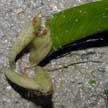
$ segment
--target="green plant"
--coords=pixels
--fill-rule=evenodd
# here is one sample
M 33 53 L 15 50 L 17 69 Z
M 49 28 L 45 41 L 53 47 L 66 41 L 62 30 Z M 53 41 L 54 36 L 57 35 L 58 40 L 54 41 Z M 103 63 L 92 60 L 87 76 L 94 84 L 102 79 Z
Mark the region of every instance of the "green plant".
M 18 85 L 25 88 L 38 91 L 44 94 L 52 93 L 53 89 L 53 87 L 52 82 L 48 74 L 44 72 L 44 70 L 39 66 L 38 65 L 48 54 L 63 47 L 63 46 L 93 34 L 101 32 L 106 31 L 108 30 L 108 1 L 104 0 L 103 1 L 99 1 L 86 4 L 72 8 L 65 10 L 53 15 L 54 16 L 46 21 L 46 26 L 45 28 L 41 28 L 41 22 L 40 18 L 36 16 L 33 20 L 32 23 L 30 23 L 28 27 L 27 26 L 23 32 L 22 30 L 22 32 L 13 46 L 10 52 L 9 57 L 9 61 L 10 67 L 8 68 L 3 68 L 2 70 L 5 74 L 9 80 Z M 36 74 L 32 77 L 28 75 L 24 75 L 23 73 L 19 73 L 15 72 L 15 60 L 17 55 L 28 46 L 29 46 L 30 54 L 30 61 L 33 67 L 35 67 Z

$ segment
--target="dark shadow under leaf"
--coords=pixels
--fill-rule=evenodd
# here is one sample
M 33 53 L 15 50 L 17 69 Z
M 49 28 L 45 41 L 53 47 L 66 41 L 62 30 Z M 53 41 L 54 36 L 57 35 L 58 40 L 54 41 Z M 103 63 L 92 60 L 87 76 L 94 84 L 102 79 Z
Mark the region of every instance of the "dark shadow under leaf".
M 59 49 L 55 52 L 47 56 L 40 64 L 42 66 L 46 65 L 48 63 L 53 59 L 54 59 L 64 56 L 64 54 L 68 53 L 72 51 L 81 50 L 89 48 L 97 47 L 101 47 L 108 46 L 108 31 L 107 31 L 105 32 L 104 32 L 92 35 L 85 38 L 69 44 L 60 49 Z

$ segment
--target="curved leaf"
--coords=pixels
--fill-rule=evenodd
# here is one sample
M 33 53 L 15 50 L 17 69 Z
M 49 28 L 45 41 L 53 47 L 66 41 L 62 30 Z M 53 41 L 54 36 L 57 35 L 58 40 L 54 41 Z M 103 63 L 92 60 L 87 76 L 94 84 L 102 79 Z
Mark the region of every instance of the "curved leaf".
M 108 30 L 108 1 L 104 1 L 106 0 L 102 1 L 94 2 L 86 4 L 85 4 L 65 10 L 53 15 L 53 18 L 52 18 L 46 22 L 49 24 L 51 31 L 51 35 L 53 43 L 53 47 L 57 49 L 58 48 L 60 48 L 65 45 L 80 39 L 93 34 L 96 33 L 102 32 Z

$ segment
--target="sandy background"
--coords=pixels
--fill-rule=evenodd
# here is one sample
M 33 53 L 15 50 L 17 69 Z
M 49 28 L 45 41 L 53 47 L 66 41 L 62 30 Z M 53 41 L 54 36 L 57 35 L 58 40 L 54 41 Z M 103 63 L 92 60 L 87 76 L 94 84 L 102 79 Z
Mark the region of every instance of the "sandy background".
M 15 91 L 10 85 L 6 79 L 3 73 L 0 73 L 0 108 L 107 108 L 107 103 L 108 75 L 108 50 L 107 46 L 108 40 L 106 39 L 101 38 L 98 40 L 102 41 L 96 44 L 92 43 L 89 44 L 89 45 L 84 42 L 81 43 L 83 44 L 73 45 L 73 51 L 69 52 L 69 53 L 56 58 L 52 60 L 47 64 L 43 67 L 47 70 L 53 70 L 48 72 L 51 76 L 54 83 L 54 93 L 51 99 L 48 97 L 36 97 L 31 99 L 25 99 L 21 96 L 19 92 Z M 54 13 L 70 7 L 82 4 L 88 2 L 95 1 L 93 0 L 0 0 L 0 67 L 6 66 L 8 62 L 8 60 L 7 55 L 8 57 L 9 50 L 12 46 L 13 42 L 15 41 L 24 25 L 36 15 L 40 13 L 44 16 L 48 16 Z M 35 102 L 30 101 L 34 99 Z M 94 39 L 97 40 L 99 39 Z M 98 47 L 93 47 L 96 46 Z

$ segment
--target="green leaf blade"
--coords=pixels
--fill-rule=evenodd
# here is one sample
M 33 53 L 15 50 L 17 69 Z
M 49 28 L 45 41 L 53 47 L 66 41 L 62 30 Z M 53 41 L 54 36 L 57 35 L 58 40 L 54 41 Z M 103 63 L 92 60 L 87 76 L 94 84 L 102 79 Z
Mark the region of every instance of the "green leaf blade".
M 50 19 L 47 23 L 49 24 L 51 31 L 51 36 L 53 44 L 53 47 L 57 49 L 63 47 L 63 46 L 68 44 L 85 37 L 93 34 L 101 32 L 106 31 L 108 30 L 108 1 L 97 1 L 99 2 L 94 2 L 86 4 L 72 8 L 65 10 L 56 14 L 54 14 L 53 18 Z

